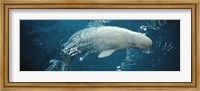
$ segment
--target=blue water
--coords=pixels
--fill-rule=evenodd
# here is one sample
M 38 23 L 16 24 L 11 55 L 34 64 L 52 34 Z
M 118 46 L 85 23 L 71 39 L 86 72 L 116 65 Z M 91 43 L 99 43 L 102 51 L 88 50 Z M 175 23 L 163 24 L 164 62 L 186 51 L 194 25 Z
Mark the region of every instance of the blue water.
M 52 59 L 57 59 L 57 60 L 61 59 L 60 53 L 62 49 L 62 45 L 67 42 L 70 37 L 76 32 L 86 28 L 102 26 L 115 26 L 125 28 L 136 32 L 140 32 L 144 34 L 150 38 L 153 42 L 151 49 L 147 50 L 128 49 L 128 50 L 114 52 L 112 55 L 104 58 L 98 58 L 98 53 L 91 54 L 85 57 L 83 61 L 79 61 L 83 54 L 78 54 L 73 58 L 69 64 L 69 71 L 180 71 L 180 20 L 20 20 L 20 71 L 43 71 L 52 64 L 48 62 Z

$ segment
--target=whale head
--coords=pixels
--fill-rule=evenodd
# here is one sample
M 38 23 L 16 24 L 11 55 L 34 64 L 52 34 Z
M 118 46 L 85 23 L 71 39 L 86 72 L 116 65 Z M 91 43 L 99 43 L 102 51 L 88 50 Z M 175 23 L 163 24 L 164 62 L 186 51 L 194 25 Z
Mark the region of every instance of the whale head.
M 153 43 L 151 39 L 145 35 L 141 33 L 134 33 L 134 35 L 132 35 L 130 39 L 131 39 L 129 42 L 130 47 L 133 48 L 143 49 L 147 49 L 151 48 L 151 47 Z

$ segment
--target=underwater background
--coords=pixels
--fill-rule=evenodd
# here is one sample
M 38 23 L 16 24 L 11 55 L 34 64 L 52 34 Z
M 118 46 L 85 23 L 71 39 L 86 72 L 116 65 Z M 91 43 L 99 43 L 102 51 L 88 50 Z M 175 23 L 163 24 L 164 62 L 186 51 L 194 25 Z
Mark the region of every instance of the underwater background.
M 151 49 L 144 51 L 139 50 L 135 49 L 130 49 L 122 51 L 116 51 L 110 56 L 103 58 L 98 59 L 98 54 L 91 54 L 84 58 L 83 62 L 79 60 L 82 55 L 80 54 L 76 55 L 73 59 L 69 64 L 69 71 L 180 71 L 180 20 L 20 20 L 20 71 L 43 71 L 53 63 L 49 63 L 50 60 L 55 59 L 60 59 L 60 53 L 62 49 L 62 45 L 67 42 L 70 37 L 76 32 L 86 28 L 102 26 L 115 26 L 125 28 L 136 32 L 140 32 L 144 34 L 150 38 L 153 42 Z

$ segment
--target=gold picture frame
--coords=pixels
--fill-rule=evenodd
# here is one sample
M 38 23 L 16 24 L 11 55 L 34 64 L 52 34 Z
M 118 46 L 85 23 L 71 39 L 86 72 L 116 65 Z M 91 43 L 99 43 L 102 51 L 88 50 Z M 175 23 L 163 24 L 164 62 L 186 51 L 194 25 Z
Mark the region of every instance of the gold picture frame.
M 51 1 L 42 1 L 38 0 L 24 1 L 16 0 L 18 1 L 10 1 L 4 0 L 0 1 L 1 5 L 1 21 L 0 46 L 1 51 L 0 62 L 0 90 L 11 91 L 32 90 L 36 91 L 45 90 L 58 90 L 62 91 L 71 90 L 79 90 L 83 91 L 88 90 L 93 90 L 97 91 L 102 90 L 109 90 L 113 91 L 117 90 L 138 90 L 159 91 L 163 90 L 176 91 L 200 91 L 200 72 L 199 49 L 198 43 L 199 37 L 199 14 L 200 6 L 199 8 L 200 1 L 196 0 L 172 1 L 139 1 L 129 0 L 121 1 L 109 0 L 83 1 L 79 0 L 73 1 L 74 0 L 64 1 L 59 1 L 59 0 L 55 2 L 50 0 Z M 49 82 L 45 83 L 33 82 L 35 83 L 27 82 L 9 82 L 8 61 L 9 57 L 8 54 L 8 50 L 9 44 L 8 46 L 9 21 L 8 23 L 9 18 L 8 13 L 9 15 L 9 9 L 16 9 L 44 9 L 48 8 L 52 9 L 53 8 L 59 9 L 70 8 L 68 9 L 75 8 L 81 9 L 85 8 L 106 9 L 134 9 L 191 9 L 192 11 L 192 39 L 192 82 L 164 82 L 166 83 L 158 82 L 136 82 L 138 83 L 130 82 L 119 82 L 115 83 L 107 82 L 100 83 L 96 82 L 89 82 L 75 83 L 77 82 L 69 83 L 58 83 L 54 82 L 50 83 Z

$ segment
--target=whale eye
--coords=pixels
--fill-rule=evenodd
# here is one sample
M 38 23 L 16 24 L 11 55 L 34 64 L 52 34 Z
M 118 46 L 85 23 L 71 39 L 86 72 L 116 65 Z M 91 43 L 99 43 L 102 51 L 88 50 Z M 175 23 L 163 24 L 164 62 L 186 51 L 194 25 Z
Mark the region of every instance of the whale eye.
M 129 44 L 133 47 L 135 47 L 136 44 L 134 43 Z

